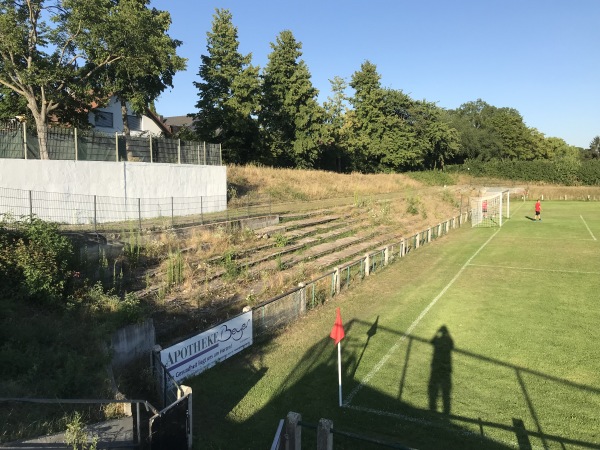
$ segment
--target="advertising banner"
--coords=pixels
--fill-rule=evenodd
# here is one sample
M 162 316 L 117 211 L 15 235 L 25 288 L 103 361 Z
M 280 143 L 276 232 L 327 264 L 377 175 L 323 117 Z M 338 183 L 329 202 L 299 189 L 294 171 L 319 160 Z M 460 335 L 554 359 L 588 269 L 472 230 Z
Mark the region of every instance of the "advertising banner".
M 253 344 L 252 319 L 252 311 L 249 311 L 193 337 L 161 351 L 160 355 L 161 361 L 174 379 L 178 382 L 184 379 L 198 374 Z

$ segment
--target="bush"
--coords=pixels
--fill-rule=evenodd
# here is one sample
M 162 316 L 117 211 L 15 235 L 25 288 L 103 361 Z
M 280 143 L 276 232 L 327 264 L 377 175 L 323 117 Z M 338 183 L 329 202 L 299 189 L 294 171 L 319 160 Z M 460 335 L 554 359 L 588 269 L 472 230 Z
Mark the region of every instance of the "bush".
M 56 304 L 65 299 L 67 287 L 72 276 L 70 268 L 73 256 L 73 248 L 71 242 L 64 236 L 59 233 L 58 226 L 35 218 L 31 220 L 15 220 L 5 216 L 0 223 L 0 276 L 4 280 L 5 286 L 8 292 L 19 297 Z

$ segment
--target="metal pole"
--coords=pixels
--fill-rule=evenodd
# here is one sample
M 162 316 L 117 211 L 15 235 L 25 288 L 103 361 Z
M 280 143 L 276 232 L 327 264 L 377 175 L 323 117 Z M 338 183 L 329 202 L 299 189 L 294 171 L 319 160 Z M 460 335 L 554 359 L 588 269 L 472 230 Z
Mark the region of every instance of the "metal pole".
M 142 228 L 141 213 L 141 198 L 139 198 L 137 199 L 138 207 L 138 221 L 139 229 L 141 232 Z
M 94 227 L 94 231 L 97 232 L 97 197 L 95 194 L 93 197 L 93 203 L 94 209 L 93 213 Z
M 206 143 L 207 142 L 203 141 L 203 164 L 206 165 Z
M 74 137 L 75 155 L 75 161 L 78 161 L 78 139 L 77 128 L 74 128 Z
M 115 159 L 116 157 L 115 161 L 118 162 L 119 162 L 118 149 L 118 132 L 115 132 Z
M 172 229 L 174 226 L 174 197 L 171 197 L 171 223 Z
M 219 165 L 222 165 L 222 146 L 223 145 L 219 144 Z
M 153 152 L 152 141 L 152 137 L 150 134 L 149 139 L 149 143 L 150 159 L 150 163 L 153 163 Z
M 201 213 L 201 224 L 203 224 L 203 198 L 201 195 L 200 199 Z
M 181 143 L 179 138 L 178 141 L 178 164 L 181 164 Z

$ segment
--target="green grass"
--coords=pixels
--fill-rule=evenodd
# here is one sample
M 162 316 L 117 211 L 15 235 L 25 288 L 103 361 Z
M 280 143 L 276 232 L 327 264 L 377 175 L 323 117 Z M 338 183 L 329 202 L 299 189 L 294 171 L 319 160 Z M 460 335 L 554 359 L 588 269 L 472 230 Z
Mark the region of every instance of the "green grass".
M 597 203 L 544 202 L 541 222 L 531 222 L 533 202 L 512 202 L 511 217 L 502 229 L 465 227 L 423 247 L 317 309 L 273 339 L 215 367 L 187 383 L 194 389 L 194 449 L 269 448 L 278 421 L 290 411 L 301 413 L 303 422 L 316 424 L 321 417 L 333 420 L 335 430 L 348 431 L 421 449 L 493 449 L 528 448 L 512 425 L 522 420 L 530 446 L 537 449 L 600 448 L 600 360 L 599 356 L 600 326 L 600 208 Z M 441 398 L 436 412 L 429 409 L 428 383 L 432 372 L 433 336 L 445 324 L 453 341 L 451 409 L 449 417 L 441 413 Z M 347 334 L 342 342 L 344 407 L 338 408 L 336 350 L 329 335 L 339 305 Z M 382 448 L 341 436 L 334 435 L 335 449 L 359 449 Z M 303 448 L 315 448 L 315 431 L 303 428 Z

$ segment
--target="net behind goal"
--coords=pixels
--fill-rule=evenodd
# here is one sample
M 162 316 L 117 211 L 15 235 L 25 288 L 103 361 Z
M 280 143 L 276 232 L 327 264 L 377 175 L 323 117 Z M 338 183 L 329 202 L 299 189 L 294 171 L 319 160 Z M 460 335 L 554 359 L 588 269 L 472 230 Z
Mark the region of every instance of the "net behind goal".
M 510 203 L 508 190 L 500 190 L 495 192 L 488 192 L 484 195 L 480 197 L 475 197 L 470 199 L 471 216 L 472 226 L 478 226 L 491 227 L 502 226 L 504 220 L 510 217 Z

